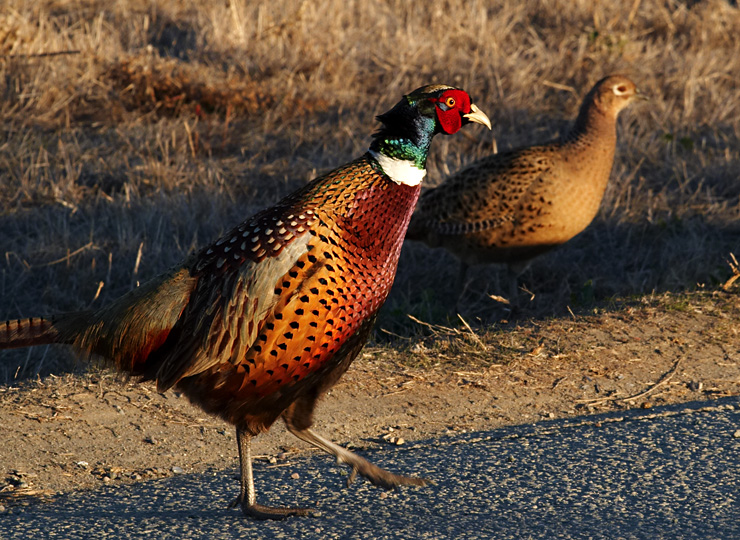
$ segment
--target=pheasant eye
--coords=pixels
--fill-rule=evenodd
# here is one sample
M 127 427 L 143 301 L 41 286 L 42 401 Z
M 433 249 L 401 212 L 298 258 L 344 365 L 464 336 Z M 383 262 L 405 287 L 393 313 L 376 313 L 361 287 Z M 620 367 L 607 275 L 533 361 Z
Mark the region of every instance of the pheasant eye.
M 446 106 L 450 108 L 454 107 L 456 105 L 456 101 L 454 97 L 448 97 L 445 101 Z

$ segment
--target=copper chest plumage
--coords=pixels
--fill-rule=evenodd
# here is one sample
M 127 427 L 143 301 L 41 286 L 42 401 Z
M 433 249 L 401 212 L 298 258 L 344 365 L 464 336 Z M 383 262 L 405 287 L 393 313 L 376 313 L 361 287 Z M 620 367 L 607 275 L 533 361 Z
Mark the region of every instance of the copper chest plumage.
M 344 354 L 339 354 L 345 343 L 383 304 L 393 283 L 404 233 L 419 194 L 419 187 L 400 186 L 389 180 L 369 157 L 365 156 L 320 178 L 266 212 L 257 215 L 237 227 L 200 255 L 193 271 L 202 277 L 194 296 L 205 301 L 193 305 L 200 318 L 197 324 L 211 328 L 203 342 L 190 352 L 195 358 L 184 371 L 160 372 L 158 379 L 182 379 L 179 384 L 189 395 L 199 395 L 195 387 L 210 387 L 204 407 L 239 424 L 239 416 L 248 415 L 251 423 L 268 425 L 280 410 L 278 403 L 289 402 L 315 377 L 341 365 Z M 198 356 L 209 359 L 208 365 L 198 363 Z

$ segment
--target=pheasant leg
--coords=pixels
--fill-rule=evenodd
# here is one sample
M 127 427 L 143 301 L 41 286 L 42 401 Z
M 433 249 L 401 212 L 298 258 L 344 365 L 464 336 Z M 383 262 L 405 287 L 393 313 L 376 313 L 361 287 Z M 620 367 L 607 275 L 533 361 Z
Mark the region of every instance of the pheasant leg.
M 454 309 L 457 313 L 461 313 L 461 301 L 464 295 L 467 290 L 468 283 L 467 282 L 467 274 L 469 269 L 469 265 L 461 260 L 459 270 L 455 292 L 456 298 L 455 302 Z
M 306 442 L 336 457 L 337 463 L 349 465 L 352 469 L 347 481 L 348 486 L 352 483 L 358 474 L 366 478 L 375 485 L 388 489 L 393 489 L 400 485 L 413 485 L 422 486 L 430 484 L 428 480 L 421 478 L 396 475 L 374 465 L 363 458 L 351 452 L 320 436 L 309 429 L 298 429 L 286 420 L 286 424 L 290 432 Z
M 240 465 L 240 494 L 228 507 L 232 508 L 241 505 L 242 512 L 247 516 L 259 520 L 280 520 L 292 516 L 308 516 L 314 511 L 306 508 L 286 507 L 272 507 L 256 504 L 256 495 L 253 480 L 253 476 L 251 452 L 251 435 L 237 428 L 237 436 Z
M 508 290 L 509 302 L 513 309 L 516 309 L 520 307 L 521 301 L 518 286 L 518 278 L 521 272 L 516 268 L 509 264 L 506 264 L 506 279 L 508 283 Z

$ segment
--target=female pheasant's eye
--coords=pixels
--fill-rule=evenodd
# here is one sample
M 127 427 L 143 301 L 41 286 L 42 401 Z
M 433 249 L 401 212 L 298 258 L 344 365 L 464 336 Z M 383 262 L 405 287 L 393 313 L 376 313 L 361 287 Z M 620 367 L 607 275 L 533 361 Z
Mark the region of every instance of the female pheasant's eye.
M 456 104 L 456 100 L 453 98 L 455 97 L 448 97 L 445 101 L 446 106 L 450 108 L 454 107 Z

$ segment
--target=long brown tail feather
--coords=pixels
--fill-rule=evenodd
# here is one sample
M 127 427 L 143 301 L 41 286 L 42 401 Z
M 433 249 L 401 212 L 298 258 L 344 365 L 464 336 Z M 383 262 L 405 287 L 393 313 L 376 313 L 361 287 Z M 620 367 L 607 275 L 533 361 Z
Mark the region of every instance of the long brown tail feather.
M 8 320 L 0 325 L 0 349 L 15 348 L 56 343 L 60 343 L 60 337 L 58 329 L 55 325 L 55 316 L 49 319 L 38 317 L 32 317 L 26 319 Z
M 152 371 L 156 373 L 159 365 L 150 365 L 150 356 L 163 345 L 187 304 L 197 280 L 186 268 L 178 267 L 158 277 L 131 291 L 110 304 L 95 311 L 80 311 L 61 314 L 48 318 L 37 317 L 0 322 L 0 350 L 4 349 L 53 344 L 70 344 L 81 354 L 90 357 L 101 357 L 113 362 L 119 370 L 138 375 L 145 375 Z M 162 360 L 158 356 L 152 363 Z

